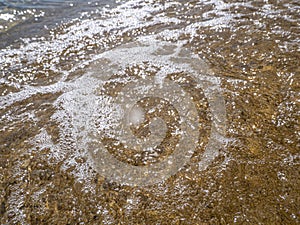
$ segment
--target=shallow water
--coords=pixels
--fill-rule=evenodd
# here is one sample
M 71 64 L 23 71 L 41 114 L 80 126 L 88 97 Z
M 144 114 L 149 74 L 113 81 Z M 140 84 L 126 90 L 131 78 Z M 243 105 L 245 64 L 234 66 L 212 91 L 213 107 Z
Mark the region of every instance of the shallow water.
M 1 159 L 0 220 L 2 224 L 226 224 L 296 224 L 300 222 L 299 142 L 300 8 L 298 1 L 227 1 L 221 0 L 187 1 L 132 0 L 128 1 L 67 1 L 63 4 L 56 1 L 1 1 L 0 6 L 0 145 Z

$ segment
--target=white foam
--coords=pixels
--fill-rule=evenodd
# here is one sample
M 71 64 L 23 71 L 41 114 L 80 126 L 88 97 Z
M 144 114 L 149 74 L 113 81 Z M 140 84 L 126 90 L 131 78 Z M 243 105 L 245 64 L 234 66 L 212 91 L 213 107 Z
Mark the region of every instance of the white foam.
M 9 21 L 7 20 L 12 20 L 16 17 L 14 15 L 6 13 L 2 14 L 0 14 L 0 20 L 4 20 Z

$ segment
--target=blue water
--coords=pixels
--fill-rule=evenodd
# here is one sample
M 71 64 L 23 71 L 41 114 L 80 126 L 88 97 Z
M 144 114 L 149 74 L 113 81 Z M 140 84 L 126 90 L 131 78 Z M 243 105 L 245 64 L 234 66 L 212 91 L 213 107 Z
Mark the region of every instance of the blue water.
M 52 8 L 66 6 L 71 6 L 75 4 L 79 4 L 81 3 L 88 2 L 84 0 L 7 0 L 0 0 L 0 8 L 2 8 L 2 9 L 6 7 L 12 8 L 29 9 L 36 8 L 34 9 L 39 9 Z M 104 2 L 109 2 L 107 1 L 101 1 Z M 93 2 L 91 1 L 89 1 L 89 2 Z
M 44 35 L 50 29 L 64 22 L 67 22 L 75 18 L 77 18 L 83 13 L 90 12 L 96 9 L 101 9 L 104 7 L 114 8 L 117 4 L 115 0 L 73 0 L 0 0 L 0 49 L 4 48 L 16 42 L 20 38 L 27 38 Z

